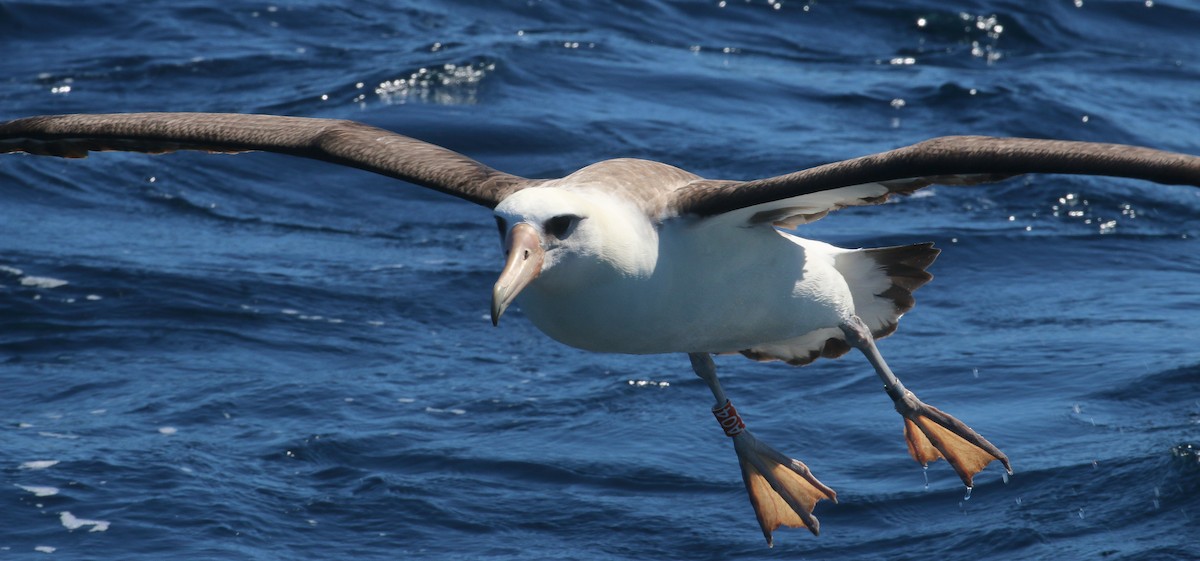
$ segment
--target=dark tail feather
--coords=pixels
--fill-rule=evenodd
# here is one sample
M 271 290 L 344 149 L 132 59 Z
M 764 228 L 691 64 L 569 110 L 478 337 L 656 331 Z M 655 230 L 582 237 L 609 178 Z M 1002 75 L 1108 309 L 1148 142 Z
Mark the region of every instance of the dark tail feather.
M 913 292 L 931 280 L 933 276 L 925 270 L 935 261 L 940 252 L 931 241 L 919 244 L 867 249 L 862 250 L 863 255 L 872 259 L 880 266 L 891 282 L 891 286 L 877 296 L 893 301 L 898 316 L 908 311 L 915 305 Z M 896 330 L 896 322 L 888 322 L 872 334 L 877 338 L 889 335 Z

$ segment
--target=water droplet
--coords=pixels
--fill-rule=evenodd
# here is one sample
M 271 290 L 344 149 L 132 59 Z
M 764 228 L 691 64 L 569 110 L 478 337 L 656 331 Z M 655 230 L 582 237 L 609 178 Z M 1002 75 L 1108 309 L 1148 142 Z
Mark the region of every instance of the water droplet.
M 973 487 L 971 486 L 966 486 L 966 491 L 964 496 L 963 501 L 967 501 L 970 500 L 973 489 Z
M 924 488 L 927 492 L 929 489 L 928 466 L 928 464 L 923 465 L 924 484 Z

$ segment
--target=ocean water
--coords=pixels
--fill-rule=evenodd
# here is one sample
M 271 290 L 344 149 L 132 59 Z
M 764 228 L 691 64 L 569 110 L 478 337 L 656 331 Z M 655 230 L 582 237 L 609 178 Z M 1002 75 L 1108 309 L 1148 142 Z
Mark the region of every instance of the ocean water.
M 970 423 L 1011 457 L 1014 476 L 989 466 L 969 496 L 944 461 L 923 469 L 906 455 L 898 418 L 867 363 L 857 353 L 799 368 L 719 356 L 723 384 L 757 436 L 807 463 L 841 500 L 817 506 L 823 533 L 781 529 L 767 550 L 745 495 L 732 449 L 709 413 L 711 397 L 683 357 L 588 354 L 550 341 L 514 310 L 494 329 L 488 319 L 490 288 L 503 262 L 488 210 L 360 171 L 272 155 L 105 154 L 76 161 L 9 155 L 0 164 L 0 559 L 436 559 L 1198 559 L 1200 543 L 1200 189 L 1113 179 L 1037 175 L 973 188 L 935 188 L 890 204 L 839 211 L 799 233 L 850 247 L 934 241 L 944 250 L 915 308 L 879 346 L 899 375 L 920 397 Z M 0 0 L 0 120 L 44 113 L 170 110 L 268 113 L 354 119 L 444 145 L 501 169 L 532 177 L 561 175 L 600 159 L 623 156 L 657 159 L 718 179 L 764 177 L 948 134 L 1018 135 L 1130 143 L 1200 154 L 1200 5 L 1187 0 L 1014 2 L 852 1 L 283 2 Z

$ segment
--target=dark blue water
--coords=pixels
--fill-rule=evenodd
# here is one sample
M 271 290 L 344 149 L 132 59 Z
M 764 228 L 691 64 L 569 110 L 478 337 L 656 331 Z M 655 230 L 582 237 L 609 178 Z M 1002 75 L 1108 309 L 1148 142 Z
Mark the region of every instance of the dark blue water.
M 806 462 L 842 501 L 818 506 L 822 536 L 782 529 L 768 551 L 746 500 L 733 452 L 708 411 L 711 399 L 682 356 L 632 357 L 584 353 L 546 339 L 514 309 L 497 330 L 487 320 L 491 286 L 501 265 L 491 217 L 485 209 L 362 172 L 276 156 L 101 154 L 78 162 L 6 155 L 0 165 L 0 557 L 15 559 L 929 559 L 1197 559 L 1200 553 L 1200 190 L 1100 178 L 1032 177 L 970 189 L 937 188 L 894 204 L 842 211 L 801 231 L 848 247 L 936 241 L 944 250 L 915 308 L 880 348 L 910 389 L 975 427 L 1009 455 L 1017 473 L 1006 481 L 995 465 L 979 476 L 971 498 L 943 461 L 924 472 L 905 453 L 900 422 L 866 362 L 856 354 L 799 369 L 724 356 L 717 361 L 727 389 L 759 437 Z M 713 178 L 763 177 L 947 134 L 1021 135 L 1132 143 L 1200 154 L 1200 5 L 1186 0 L 1144 2 L 747 2 L 266 2 L 2 0 L 0 6 L 0 120 L 41 113 L 167 110 L 258 112 L 355 119 L 439 143 L 526 177 L 558 175 L 616 155 L 659 159 Z

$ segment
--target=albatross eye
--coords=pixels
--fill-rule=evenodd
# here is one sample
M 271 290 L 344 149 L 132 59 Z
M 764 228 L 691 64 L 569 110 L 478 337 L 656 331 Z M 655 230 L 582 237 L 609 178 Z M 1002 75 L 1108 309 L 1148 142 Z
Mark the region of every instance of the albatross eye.
M 543 230 L 548 234 L 560 239 L 564 239 L 572 228 L 578 221 L 581 217 L 569 215 L 561 215 L 553 217 L 545 221 L 543 225 Z

